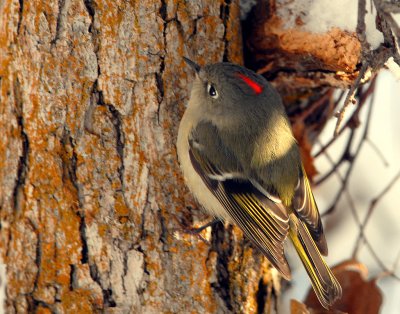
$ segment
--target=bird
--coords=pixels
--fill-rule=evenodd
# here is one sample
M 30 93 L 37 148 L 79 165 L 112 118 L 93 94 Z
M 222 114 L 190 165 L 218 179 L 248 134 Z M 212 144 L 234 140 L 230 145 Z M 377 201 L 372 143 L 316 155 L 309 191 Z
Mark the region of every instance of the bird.
M 313 288 L 322 306 L 328 309 L 342 296 L 341 286 L 322 256 L 328 253 L 327 245 L 319 212 L 300 155 L 298 144 L 293 135 L 289 120 L 279 94 L 264 77 L 242 66 L 227 62 L 209 64 L 202 67 L 184 56 L 185 61 L 194 71 L 195 75 L 187 107 L 180 122 L 176 146 L 179 163 L 186 184 L 193 195 L 206 212 L 218 219 L 238 226 L 286 280 L 291 280 L 291 272 L 284 251 L 284 244 L 287 238 L 291 240 L 310 279 Z

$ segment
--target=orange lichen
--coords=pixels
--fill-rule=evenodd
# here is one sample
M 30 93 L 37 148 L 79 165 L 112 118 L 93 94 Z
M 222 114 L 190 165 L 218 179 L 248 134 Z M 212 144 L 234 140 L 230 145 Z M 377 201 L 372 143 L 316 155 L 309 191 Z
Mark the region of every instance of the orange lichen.
M 65 292 L 62 297 L 61 307 L 65 313 L 94 313 L 94 308 L 92 302 L 95 300 L 93 300 L 91 291 L 87 290 L 79 289 L 75 289 L 77 290 Z
M 49 308 L 39 305 L 37 309 L 36 308 L 36 313 L 39 314 L 51 314 L 52 312 Z
M 227 52 L 228 50 L 228 57 L 229 61 L 238 64 L 243 64 L 243 47 L 242 38 L 239 34 L 241 29 L 240 18 L 240 7 L 238 3 L 233 1 L 230 5 L 229 10 L 229 17 L 227 21 L 225 39 L 226 37 L 226 44 L 228 47 Z

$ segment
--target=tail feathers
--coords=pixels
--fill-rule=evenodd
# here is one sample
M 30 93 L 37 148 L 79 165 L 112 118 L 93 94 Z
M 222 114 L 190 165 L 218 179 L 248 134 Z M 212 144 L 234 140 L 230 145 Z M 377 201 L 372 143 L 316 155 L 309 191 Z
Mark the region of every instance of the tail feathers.
M 328 266 L 323 259 L 309 232 L 302 222 L 292 213 L 290 216 L 290 223 L 291 225 L 289 235 L 302 262 L 307 272 L 312 284 L 314 290 L 321 304 L 324 308 L 329 309 L 334 304 L 336 300 L 340 299 L 342 295 L 342 290 L 340 285 Z

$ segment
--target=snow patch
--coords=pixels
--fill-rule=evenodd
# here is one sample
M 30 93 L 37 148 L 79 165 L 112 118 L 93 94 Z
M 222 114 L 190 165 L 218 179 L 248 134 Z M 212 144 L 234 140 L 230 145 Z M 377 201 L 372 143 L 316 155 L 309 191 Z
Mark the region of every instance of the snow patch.
M 392 74 L 394 75 L 395 79 L 399 81 L 400 79 L 400 67 L 394 60 L 391 56 L 385 64 Z
M 300 27 L 306 31 L 316 33 L 325 33 L 335 27 L 347 31 L 352 32 L 356 31 L 358 12 L 358 1 L 354 0 L 338 0 L 334 1 L 328 0 L 321 0 L 317 1 L 311 0 L 277 0 L 277 14 L 284 22 L 286 28 L 293 28 L 298 27 L 300 17 L 301 23 L 305 23 Z M 376 11 L 374 7 L 371 8 L 371 2 L 367 0 L 367 4 L 366 8 L 367 12 L 365 20 L 366 24 L 366 34 L 367 40 L 370 44 L 372 49 L 377 48 L 383 41 L 383 36 L 381 32 L 376 29 L 375 22 Z

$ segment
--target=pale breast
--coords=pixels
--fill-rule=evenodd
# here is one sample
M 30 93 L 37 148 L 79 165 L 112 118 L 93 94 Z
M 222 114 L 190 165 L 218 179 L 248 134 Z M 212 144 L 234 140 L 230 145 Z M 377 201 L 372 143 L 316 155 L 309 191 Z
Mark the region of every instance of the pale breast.
M 202 207 L 210 214 L 223 220 L 229 220 L 228 215 L 222 205 L 209 189 L 193 167 L 189 155 L 189 147 L 188 136 L 192 129 L 193 125 L 198 122 L 193 118 L 197 115 L 192 114 L 188 108 L 182 118 L 178 132 L 177 147 L 178 158 L 185 181 L 190 190 Z

